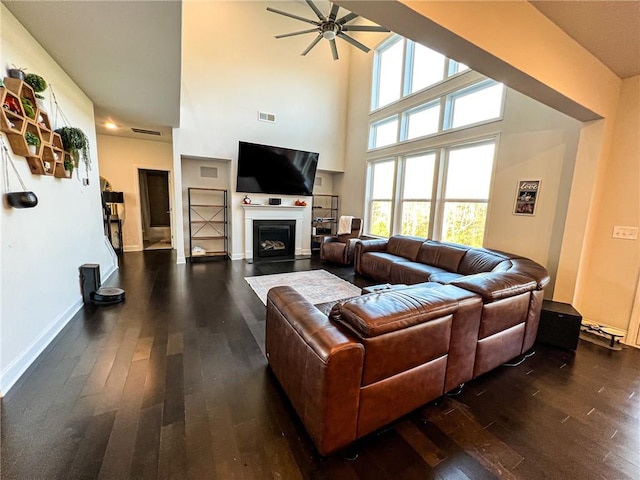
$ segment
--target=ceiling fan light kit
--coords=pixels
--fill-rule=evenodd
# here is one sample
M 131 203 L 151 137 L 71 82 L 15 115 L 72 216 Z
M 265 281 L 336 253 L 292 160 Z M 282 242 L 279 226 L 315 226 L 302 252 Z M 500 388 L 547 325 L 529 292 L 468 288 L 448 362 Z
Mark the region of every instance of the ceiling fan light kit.
M 314 11 L 319 20 L 313 20 L 280 10 L 269 7 L 266 7 L 268 11 L 311 24 L 316 26 L 315 28 L 274 36 L 278 39 L 310 33 L 317 33 L 316 37 L 306 49 L 300 55 L 305 56 L 308 52 L 324 38 L 330 42 L 333 59 L 338 61 L 339 57 L 335 40 L 338 37 L 366 53 L 371 49 L 344 32 L 353 31 L 388 32 L 391 31 L 385 27 L 374 25 L 348 25 L 348 22 L 356 19 L 359 16 L 352 11 L 340 18 L 336 18 L 340 7 L 332 2 L 328 16 L 323 15 L 319 8 L 310 0 L 306 0 L 307 5 Z

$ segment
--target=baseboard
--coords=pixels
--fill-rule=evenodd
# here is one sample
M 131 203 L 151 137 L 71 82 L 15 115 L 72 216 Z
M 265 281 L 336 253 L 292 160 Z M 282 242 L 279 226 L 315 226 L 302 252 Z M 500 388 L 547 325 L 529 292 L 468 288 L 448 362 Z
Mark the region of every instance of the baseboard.
M 49 345 L 83 306 L 82 296 L 80 294 L 73 303 L 60 315 L 29 345 L 25 351 L 11 362 L 0 374 L 0 399 L 11 389 L 38 357 Z M 116 272 L 117 268 L 111 264 L 110 269 L 100 276 L 105 279 L 100 281 L 105 284 L 112 275 Z
M 74 303 L 69 307 L 48 326 L 29 346 L 21 355 L 16 358 L 4 369 L 0 375 L 0 397 L 5 395 L 14 385 L 38 357 L 83 306 L 82 297 L 78 296 Z

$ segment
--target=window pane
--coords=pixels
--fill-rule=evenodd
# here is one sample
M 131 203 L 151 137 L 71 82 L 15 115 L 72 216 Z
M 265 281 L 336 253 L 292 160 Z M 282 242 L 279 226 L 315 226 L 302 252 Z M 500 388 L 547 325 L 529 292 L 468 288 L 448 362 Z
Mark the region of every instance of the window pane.
M 402 222 L 401 233 L 407 235 L 412 235 L 427 238 L 429 237 L 429 223 L 431 206 L 431 202 L 417 201 L 405 201 L 402 205 Z
M 448 76 L 452 76 L 458 73 L 465 71 L 466 70 L 470 70 L 468 66 L 462 63 L 460 63 L 454 60 L 450 60 L 449 65 L 449 69 Z
M 409 157 L 405 160 L 404 185 L 403 188 L 403 199 L 408 200 L 412 200 L 421 199 L 430 200 L 432 196 L 433 179 L 435 163 L 435 154 L 431 153 L 425 155 Z
M 452 128 L 463 126 L 490 119 L 499 117 L 501 111 L 503 84 L 496 84 L 491 86 L 476 90 L 452 98 Z
M 398 119 L 396 117 L 390 120 L 385 120 L 376 124 L 372 125 L 372 131 L 371 133 L 373 141 L 370 148 L 377 148 L 397 143 L 398 127 Z
M 390 237 L 391 225 L 391 201 L 372 201 L 372 210 L 370 234 L 386 237 Z
M 434 84 L 442 80 L 444 73 L 444 65 L 446 57 L 420 44 L 415 43 L 414 52 L 414 60 L 411 79 L 410 94 Z
M 404 40 L 399 40 L 379 53 L 379 63 L 377 97 L 374 102 L 374 108 L 382 107 L 399 99 L 401 94 L 401 89 L 403 62 L 403 58 Z
M 394 170 L 394 161 L 386 161 L 373 164 L 373 176 L 372 199 L 391 199 L 393 194 Z
M 453 202 L 446 202 L 444 208 L 442 235 L 444 241 L 458 243 L 475 247 L 482 247 L 484 232 L 487 210 L 487 203 Z
M 438 132 L 439 128 L 440 104 L 435 104 L 435 105 L 419 110 L 412 111 L 407 114 L 407 139 L 411 139 L 427 135 Z
M 445 199 L 470 199 L 487 200 L 489 195 L 495 145 L 494 143 L 462 148 L 450 149 L 449 154 L 445 194 Z

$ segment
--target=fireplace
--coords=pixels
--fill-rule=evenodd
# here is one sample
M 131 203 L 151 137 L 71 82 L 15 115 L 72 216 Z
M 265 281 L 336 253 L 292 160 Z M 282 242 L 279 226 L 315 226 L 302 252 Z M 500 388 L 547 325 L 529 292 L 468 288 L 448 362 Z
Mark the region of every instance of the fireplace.
M 253 220 L 253 261 L 268 260 L 286 260 L 295 258 L 296 220 Z

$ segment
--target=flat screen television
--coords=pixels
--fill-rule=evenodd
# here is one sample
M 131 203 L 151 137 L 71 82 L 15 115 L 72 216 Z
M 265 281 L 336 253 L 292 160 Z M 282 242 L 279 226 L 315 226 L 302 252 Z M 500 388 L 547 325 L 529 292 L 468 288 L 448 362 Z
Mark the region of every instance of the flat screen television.
M 297 150 L 286 148 L 244 142 L 240 141 L 238 157 L 237 192 L 311 196 L 319 157 L 318 153 Z

